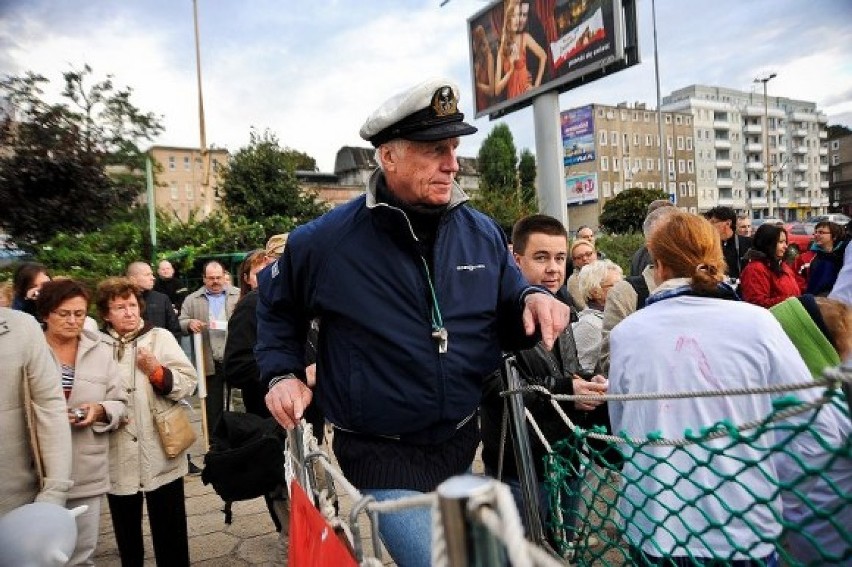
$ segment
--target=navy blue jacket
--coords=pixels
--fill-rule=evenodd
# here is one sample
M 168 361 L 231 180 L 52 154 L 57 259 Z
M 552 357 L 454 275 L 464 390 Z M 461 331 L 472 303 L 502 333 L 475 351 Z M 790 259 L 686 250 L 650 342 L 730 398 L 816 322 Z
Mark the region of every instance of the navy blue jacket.
M 505 237 L 493 220 L 464 204 L 465 194 L 456 186 L 450 209 L 442 216 L 434 248 L 434 287 L 444 324 L 449 334 L 448 352 L 440 354 L 431 333 L 431 297 L 424 263 L 404 212 L 376 201 L 372 191 L 291 232 L 283 257 L 259 274 L 258 342 L 255 350 L 263 382 L 268 385 L 273 377 L 303 371 L 305 337 L 311 318 L 320 317 L 316 394 L 327 419 L 338 427 L 365 434 L 402 436 L 434 432 L 434 441 L 453 435 L 456 424 L 473 413 L 479 405 L 483 380 L 500 365 L 501 347 L 506 350 L 533 345 L 538 338 L 524 336 L 521 318 L 524 294 L 533 291 L 508 253 Z M 374 188 L 378 173 L 370 181 Z

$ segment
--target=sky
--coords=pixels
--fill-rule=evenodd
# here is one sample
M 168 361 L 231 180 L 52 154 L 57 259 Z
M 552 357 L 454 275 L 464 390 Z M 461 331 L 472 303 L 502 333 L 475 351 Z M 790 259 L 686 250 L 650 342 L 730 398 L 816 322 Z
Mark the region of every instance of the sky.
M 501 121 L 511 128 L 517 148 L 536 148 L 531 106 L 495 121 L 474 118 L 466 21 L 491 3 L 477 0 L 405 0 L 197 0 L 207 143 L 235 152 L 248 144 L 251 129 L 274 132 L 281 144 L 314 156 L 321 171 L 332 172 L 337 151 L 343 146 L 370 146 L 357 135 L 361 125 L 371 112 L 392 95 L 427 78 L 442 76 L 455 80 L 461 87 L 461 109 L 480 132 L 462 139 L 459 155 L 475 157 L 485 136 Z M 661 95 L 697 83 L 745 90 L 763 89 L 752 80 L 773 71 L 778 76 L 768 83 L 768 94 L 815 102 L 831 124 L 852 124 L 852 0 L 655 0 Z M 200 143 L 192 0 L 0 0 L 0 77 L 33 71 L 49 78 L 58 94 L 62 72 L 90 65 L 99 79 L 110 73 L 117 85 L 133 88 L 132 100 L 141 110 L 161 116 L 165 131 L 155 140 L 156 144 L 197 147 Z M 593 103 L 643 102 L 656 108 L 651 0 L 637 0 L 641 64 L 559 95 L 561 110 Z

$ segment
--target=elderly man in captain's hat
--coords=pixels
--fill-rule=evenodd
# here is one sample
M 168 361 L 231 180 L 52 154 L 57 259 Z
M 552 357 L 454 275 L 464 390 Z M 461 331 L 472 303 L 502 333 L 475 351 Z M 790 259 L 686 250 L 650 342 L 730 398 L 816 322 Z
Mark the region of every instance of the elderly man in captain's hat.
M 334 429 L 333 448 L 342 471 L 357 488 L 381 501 L 433 491 L 440 482 L 469 470 L 480 438 L 476 416 L 483 379 L 499 366 L 501 349 L 531 348 L 539 337 L 550 347 L 569 319 L 568 307 L 525 281 L 508 251 L 505 236 L 493 220 L 466 205 L 467 196 L 455 182 L 459 137 L 476 132 L 458 109 L 459 89 L 451 80 L 437 79 L 423 82 L 387 100 L 367 119 L 359 134 L 375 147 L 379 168 L 370 177 L 365 195 L 292 232 L 282 258 L 259 276 L 257 357 L 263 381 L 268 385 L 267 406 L 283 427 L 293 428 L 314 396 Z M 401 513 L 382 514 L 379 527 L 387 549 L 399 565 L 430 565 L 430 517 L 428 508 L 413 508 Z M 305 376 L 304 344 L 311 319 L 321 318 L 316 383 L 310 386 Z

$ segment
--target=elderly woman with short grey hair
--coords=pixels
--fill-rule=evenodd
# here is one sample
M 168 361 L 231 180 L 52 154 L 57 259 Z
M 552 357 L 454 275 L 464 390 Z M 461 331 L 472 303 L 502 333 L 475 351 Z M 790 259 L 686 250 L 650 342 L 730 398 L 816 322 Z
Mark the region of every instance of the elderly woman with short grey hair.
M 616 264 L 609 260 L 599 260 L 581 267 L 579 274 L 579 292 L 585 301 L 586 307 L 579 314 L 579 321 L 573 324 L 573 328 L 580 364 L 584 370 L 591 372 L 597 368 L 600 356 L 602 337 L 603 313 L 609 291 L 615 284 L 623 279 L 622 269 Z

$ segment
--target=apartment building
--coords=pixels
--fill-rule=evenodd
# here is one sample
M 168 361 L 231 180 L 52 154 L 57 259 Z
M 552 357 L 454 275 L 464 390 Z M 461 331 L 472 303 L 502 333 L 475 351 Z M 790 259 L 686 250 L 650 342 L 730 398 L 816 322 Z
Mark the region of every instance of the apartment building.
M 227 164 L 229 153 L 223 149 L 210 149 L 209 171 L 198 148 L 166 146 L 152 146 L 149 150 L 149 154 L 156 165 L 155 170 L 155 206 L 159 209 L 175 215 L 182 220 L 187 220 L 193 212 L 200 218 L 204 218 L 220 207 L 219 189 L 220 183 L 219 170 L 221 165 Z
M 566 182 L 568 186 L 568 207 L 569 225 L 575 227 L 583 224 L 595 226 L 606 202 L 624 190 L 635 188 L 660 189 L 669 194 L 679 208 L 698 213 L 692 114 L 679 112 L 663 112 L 663 141 L 659 135 L 658 113 L 642 103 L 621 103 L 615 106 L 595 104 L 562 112 L 562 119 Z M 593 198 L 577 199 L 572 196 L 572 186 L 578 179 L 585 179 Z M 660 159 L 660 144 L 663 143 L 665 162 Z
M 830 203 L 830 212 L 840 212 L 852 218 L 852 134 L 847 133 L 836 135 L 828 139 L 829 177 L 829 184 L 828 195 Z
M 826 115 L 818 110 L 815 103 L 774 96 L 763 97 L 762 93 L 742 91 L 714 86 L 692 85 L 675 91 L 663 98 L 663 110 L 689 113 L 693 118 L 693 133 L 697 174 L 698 209 L 703 212 L 716 205 L 723 205 L 747 212 L 756 218 L 777 217 L 787 220 L 798 220 L 826 212 L 828 207 L 828 172 Z

